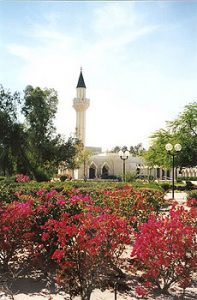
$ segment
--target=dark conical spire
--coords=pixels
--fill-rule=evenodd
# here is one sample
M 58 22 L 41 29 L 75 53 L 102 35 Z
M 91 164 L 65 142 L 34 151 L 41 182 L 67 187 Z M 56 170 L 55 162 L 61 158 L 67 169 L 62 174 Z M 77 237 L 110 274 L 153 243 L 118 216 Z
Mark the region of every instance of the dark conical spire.
M 86 87 L 83 76 L 82 71 L 82 67 L 80 70 L 80 73 L 78 81 L 77 88 L 86 88 Z

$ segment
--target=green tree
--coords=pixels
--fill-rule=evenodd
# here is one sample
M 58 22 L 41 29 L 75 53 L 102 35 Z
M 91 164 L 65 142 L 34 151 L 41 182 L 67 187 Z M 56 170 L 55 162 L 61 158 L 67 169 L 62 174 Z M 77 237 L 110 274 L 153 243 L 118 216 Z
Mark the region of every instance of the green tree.
M 177 119 L 168 123 L 168 127 L 171 128 L 173 134 L 176 140 L 182 145 L 182 149 L 180 153 L 177 157 L 177 163 L 182 167 L 193 167 L 197 165 L 197 102 L 193 102 L 192 104 L 186 105 L 182 113 L 180 113 Z
M 121 147 L 119 146 L 115 146 L 110 152 L 114 153 L 118 153 L 121 149 Z
M 56 150 L 56 157 L 55 161 L 56 167 L 60 164 L 61 164 L 66 168 L 72 170 L 79 167 L 79 160 L 78 158 L 80 154 L 79 154 L 81 150 L 81 142 L 77 139 L 72 137 L 68 137 L 70 138 L 65 142 L 64 140 L 60 139 L 55 150 Z
M 31 86 L 27 86 L 24 92 L 24 102 L 22 112 L 25 116 L 27 129 L 28 134 L 30 147 L 34 149 L 33 156 L 33 160 L 36 166 L 43 165 L 53 157 L 53 148 L 54 144 L 56 144 L 58 140 L 55 136 L 55 128 L 53 123 L 57 109 L 58 99 L 56 91 L 52 89 L 42 89 L 38 87 L 34 88 Z
M 18 147 L 18 135 L 16 134 L 17 128 L 21 127 L 18 123 L 17 116 L 18 106 L 20 103 L 20 95 L 16 92 L 12 94 L 9 90 L 5 90 L 1 84 L 0 87 L 0 128 L 1 126 L 0 135 L 0 169 L 3 175 L 12 175 L 16 164 L 16 156 L 19 150 Z
M 10 91 L 3 90 L 5 89 L 0 85 L 0 124 L 1 128 L 0 135 L 0 172 L 5 175 L 11 175 L 18 172 L 31 175 L 38 180 L 47 180 L 55 173 L 57 173 L 58 166 L 61 161 L 64 161 L 69 168 L 73 168 L 76 163 L 76 156 L 78 149 L 77 144 L 78 146 L 79 141 L 73 138 L 69 138 L 66 142 L 60 135 L 56 134 L 56 130 L 53 123 L 57 109 L 58 100 L 56 91 L 52 89 L 33 88 L 32 86 L 27 86 L 24 92 L 24 98 L 22 103 L 20 94 L 16 92 L 12 95 Z M 17 117 L 19 110 L 19 106 L 25 118 L 24 123 L 20 123 Z
M 86 171 L 87 165 L 92 154 L 92 151 L 89 149 L 82 147 L 79 146 L 79 148 L 76 160 L 77 163 L 77 167 L 83 166 L 83 173 L 84 181 L 88 180 L 87 179 L 87 176 Z
M 140 143 L 134 146 L 130 146 L 130 148 L 129 148 L 126 146 L 121 147 L 119 146 L 115 146 L 110 152 L 114 153 L 118 153 L 121 149 L 123 152 L 128 151 L 134 156 L 142 156 L 145 150 L 145 149 L 142 144 L 143 143 Z
M 135 146 L 130 146 L 129 152 L 134 156 L 142 156 L 145 150 L 145 149 L 142 144 L 143 143 L 140 143 Z
M 70 137 L 66 142 L 61 136 L 56 134 L 56 130 L 54 124 L 54 120 L 57 110 L 58 99 L 57 92 L 53 89 L 42 89 L 38 87 L 34 88 L 31 86 L 27 86 L 24 93 L 24 103 L 22 111 L 26 119 L 26 125 L 27 127 L 26 131 L 28 135 L 29 150 L 34 150 L 32 151 L 28 151 L 28 156 L 29 160 L 33 166 L 32 170 L 36 179 L 51 177 L 55 173 L 57 173 L 58 165 L 63 162 L 66 168 L 70 169 L 74 169 L 76 164 L 76 156 L 78 152 L 78 148 L 79 140 Z
M 165 149 L 165 145 L 168 143 L 174 144 L 179 143 L 181 144 L 182 148 L 178 155 L 175 156 L 175 162 L 177 166 L 182 167 L 193 167 L 197 165 L 197 103 L 193 102 L 185 107 L 183 112 L 179 114 L 179 116 L 174 121 L 170 121 L 166 122 L 166 129 L 161 129 L 157 131 L 151 136 L 152 140 L 151 146 L 149 148 L 143 155 L 146 161 L 149 166 L 157 165 L 168 169 L 171 165 L 171 159 L 172 159 Z

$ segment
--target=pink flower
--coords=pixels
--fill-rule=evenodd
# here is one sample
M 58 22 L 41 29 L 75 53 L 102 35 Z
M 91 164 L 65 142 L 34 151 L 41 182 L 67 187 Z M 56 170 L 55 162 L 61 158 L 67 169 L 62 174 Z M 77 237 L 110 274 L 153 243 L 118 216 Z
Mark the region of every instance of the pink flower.
M 16 174 L 16 182 L 29 182 L 30 181 L 29 176 L 21 174 Z
M 38 196 L 43 196 L 45 194 L 46 190 L 45 189 L 41 189 L 37 191 L 36 194 Z
M 140 297 L 143 297 L 147 295 L 147 290 L 144 288 L 140 286 L 137 286 L 135 289 L 136 294 Z

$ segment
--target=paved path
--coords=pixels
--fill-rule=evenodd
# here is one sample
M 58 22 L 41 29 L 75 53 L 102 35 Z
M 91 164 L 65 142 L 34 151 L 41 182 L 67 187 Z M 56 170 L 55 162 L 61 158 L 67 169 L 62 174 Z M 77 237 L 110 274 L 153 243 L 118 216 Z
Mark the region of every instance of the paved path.
M 179 192 L 181 193 L 174 193 L 174 199 L 181 204 L 185 202 L 187 199 L 187 193 L 183 192 Z M 168 192 L 170 193 L 166 193 L 165 197 L 163 198 L 167 200 L 169 199 L 172 199 L 172 192 Z

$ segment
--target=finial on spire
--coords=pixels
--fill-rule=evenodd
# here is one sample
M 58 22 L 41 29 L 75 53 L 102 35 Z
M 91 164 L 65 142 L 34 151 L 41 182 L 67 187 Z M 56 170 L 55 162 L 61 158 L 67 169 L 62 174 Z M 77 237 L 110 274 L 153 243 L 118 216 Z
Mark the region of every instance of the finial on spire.
M 82 72 L 82 67 L 80 67 L 80 72 Z

